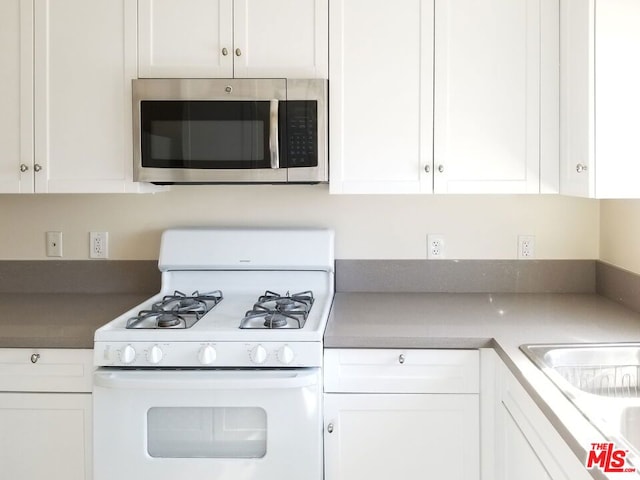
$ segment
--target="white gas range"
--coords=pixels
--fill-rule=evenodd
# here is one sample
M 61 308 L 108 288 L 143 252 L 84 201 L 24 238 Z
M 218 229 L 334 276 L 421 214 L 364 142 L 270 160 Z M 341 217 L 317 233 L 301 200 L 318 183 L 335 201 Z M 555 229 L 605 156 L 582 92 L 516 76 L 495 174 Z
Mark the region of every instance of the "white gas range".
M 315 229 L 200 229 L 169 229 L 162 236 L 159 266 L 162 273 L 161 292 L 95 331 L 94 416 L 94 480 L 117 478 L 215 478 L 219 480 L 266 478 L 322 480 L 322 340 L 334 294 L 333 232 Z
M 257 230 L 175 229 L 163 233 L 159 264 L 162 275 L 162 291 L 96 331 L 94 350 L 95 366 L 166 367 L 300 367 L 322 366 L 322 339 L 334 293 L 334 276 L 333 233 L 325 230 Z

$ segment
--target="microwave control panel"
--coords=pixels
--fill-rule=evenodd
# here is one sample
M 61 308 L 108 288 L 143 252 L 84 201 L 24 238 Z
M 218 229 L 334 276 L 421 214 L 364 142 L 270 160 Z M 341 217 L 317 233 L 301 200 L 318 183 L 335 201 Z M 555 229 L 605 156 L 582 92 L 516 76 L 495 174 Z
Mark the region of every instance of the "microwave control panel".
M 290 100 L 286 102 L 286 142 L 287 148 L 286 155 L 288 167 L 314 167 L 318 165 L 318 144 L 317 121 L 317 102 L 305 100 Z

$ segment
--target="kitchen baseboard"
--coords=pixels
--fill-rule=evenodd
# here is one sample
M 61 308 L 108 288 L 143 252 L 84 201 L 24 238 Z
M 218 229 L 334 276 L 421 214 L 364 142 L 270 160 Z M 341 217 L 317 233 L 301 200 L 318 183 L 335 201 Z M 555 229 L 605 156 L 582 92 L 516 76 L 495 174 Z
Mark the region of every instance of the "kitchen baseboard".
M 336 260 L 336 292 L 426 292 L 449 293 L 595 293 L 596 287 L 595 260 Z

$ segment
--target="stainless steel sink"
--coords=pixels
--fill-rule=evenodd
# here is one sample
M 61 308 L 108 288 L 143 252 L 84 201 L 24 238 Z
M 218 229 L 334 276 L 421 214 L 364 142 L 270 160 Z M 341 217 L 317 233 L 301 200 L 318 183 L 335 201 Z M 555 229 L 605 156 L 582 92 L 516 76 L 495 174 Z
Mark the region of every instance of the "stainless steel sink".
M 561 390 L 567 390 L 568 385 L 583 392 L 599 396 L 618 398 L 640 398 L 640 343 L 628 344 L 603 344 L 539 345 L 525 345 L 520 348 L 526 355 L 554 381 Z M 569 389 L 569 393 L 574 393 Z
M 640 457 L 640 343 L 620 343 L 618 344 L 567 344 L 523 345 L 521 349 L 574 404 L 584 414 L 586 418 L 608 438 L 625 444 Z

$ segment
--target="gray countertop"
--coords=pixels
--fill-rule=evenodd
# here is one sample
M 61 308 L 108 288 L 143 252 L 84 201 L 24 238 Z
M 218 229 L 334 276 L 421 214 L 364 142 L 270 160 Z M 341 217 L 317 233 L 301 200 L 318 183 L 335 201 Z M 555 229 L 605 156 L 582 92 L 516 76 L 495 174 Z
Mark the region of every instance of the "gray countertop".
M 578 411 L 573 405 L 519 349 L 521 344 L 561 343 L 640 342 L 640 314 L 598 295 L 592 294 L 544 294 L 384 293 L 337 293 L 325 335 L 325 348 L 494 348 L 578 457 L 584 461 L 589 443 L 603 437 Z M 593 470 L 594 478 L 605 478 Z
M 596 294 L 448 293 L 337 293 L 324 337 L 325 348 L 494 348 L 580 459 L 585 459 L 587 445 L 600 435 L 519 349 L 521 344 L 542 343 L 640 342 L 640 314 Z M 150 293 L 43 293 L 34 297 L 28 294 L 0 293 L 1 317 L 0 348 L 93 348 L 93 336 L 96 329 L 149 297 Z
M 148 293 L 108 293 L 103 294 L 41 293 L 36 295 L 15 293 L 0 293 L 0 348 L 80 348 L 93 349 L 94 330 L 120 315 L 149 297 Z
M 324 339 L 326 348 L 350 347 L 361 348 L 474 348 L 493 346 L 494 342 L 503 348 L 513 348 L 525 343 L 640 341 L 640 315 L 596 294 L 514 294 L 378 293 L 337 293 Z

